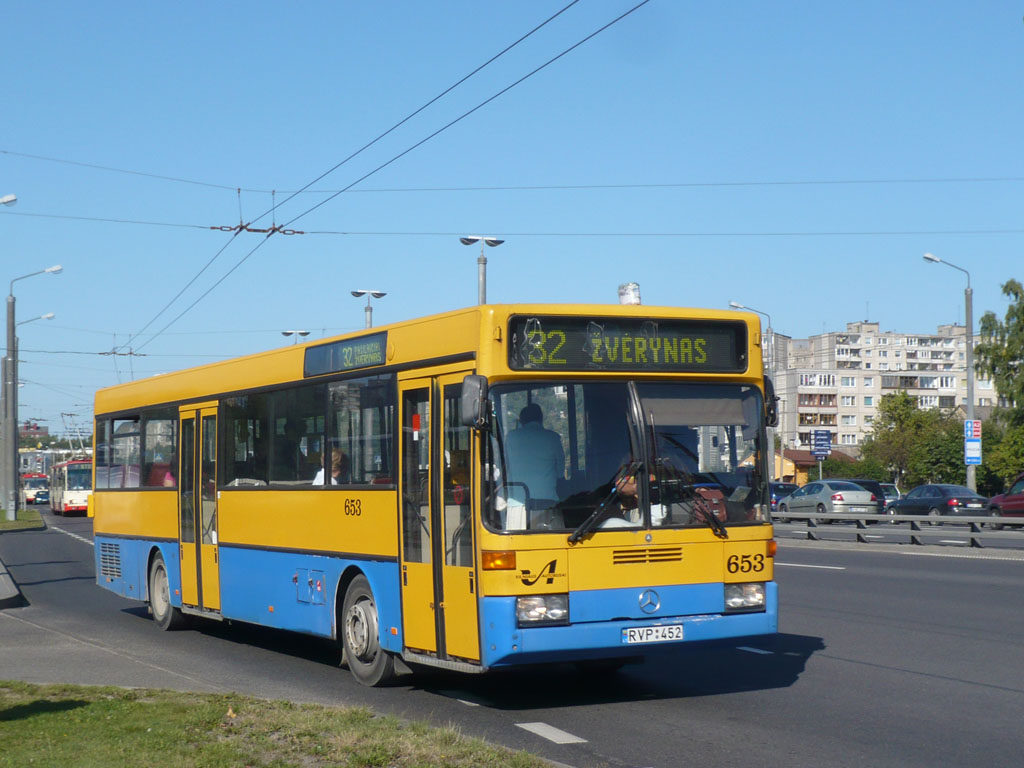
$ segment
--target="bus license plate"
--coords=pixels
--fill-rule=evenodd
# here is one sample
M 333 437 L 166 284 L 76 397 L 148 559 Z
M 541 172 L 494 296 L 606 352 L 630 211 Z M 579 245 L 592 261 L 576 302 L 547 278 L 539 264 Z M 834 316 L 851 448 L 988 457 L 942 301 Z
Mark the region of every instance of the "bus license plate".
M 683 640 L 683 625 L 668 625 L 666 626 L 634 627 L 624 628 L 622 632 L 622 643 L 627 644 L 639 644 Z

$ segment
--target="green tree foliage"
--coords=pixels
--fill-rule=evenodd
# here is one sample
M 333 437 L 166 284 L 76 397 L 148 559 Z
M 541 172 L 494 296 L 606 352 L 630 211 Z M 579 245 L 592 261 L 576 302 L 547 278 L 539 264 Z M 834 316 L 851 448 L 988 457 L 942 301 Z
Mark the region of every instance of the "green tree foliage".
M 928 482 L 965 483 L 966 471 L 963 459 L 963 424 L 954 414 L 934 409 L 920 409 L 915 398 L 903 392 L 882 396 L 872 431 L 862 449 L 864 472 L 870 471 L 871 466 L 888 469 L 886 479 L 893 479 L 904 489 Z
M 999 321 L 995 314 L 989 310 L 982 316 L 980 326 L 981 343 L 975 349 L 977 371 L 993 380 L 1000 396 L 1010 403 L 1007 415 L 1011 423 L 1018 426 L 1024 426 L 1024 356 L 1024 286 L 1015 279 L 1010 279 L 1002 287 L 1002 292 L 1011 299 L 1004 321 Z
M 984 478 L 979 477 L 979 491 L 990 495 L 1001 492 L 1024 468 L 1024 425 L 1011 425 L 1001 432 L 993 430 L 993 434 L 986 433 L 984 440 L 983 468 L 987 472 Z M 982 486 L 984 480 L 984 491 Z
M 870 460 L 888 469 L 892 474 L 892 479 L 901 484 L 911 460 L 917 438 L 917 423 L 920 412 L 916 400 L 905 392 L 884 395 L 879 402 L 877 415 L 873 424 L 872 432 L 868 435 L 862 448 L 863 460 Z

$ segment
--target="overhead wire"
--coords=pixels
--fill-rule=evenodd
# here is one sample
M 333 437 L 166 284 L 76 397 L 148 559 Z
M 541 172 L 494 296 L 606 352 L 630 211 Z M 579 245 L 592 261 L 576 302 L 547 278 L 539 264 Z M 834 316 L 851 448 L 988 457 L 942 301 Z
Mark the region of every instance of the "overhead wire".
M 528 73 L 429 135 L 357 179 L 346 187 L 333 194 L 281 225 L 286 227 L 321 207 L 352 187 L 387 167 L 399 159 L 442 133 L 563 57 L 647 4 L 651 0 L 643 0 L 639 3 L 588 35 Z M 188 312 L 232 274 L 269 240 L 270 234 L 247 253 L 229 270 L 162 329 L 141 344 L 138 349 L 144 348 Z
M 964 177 L 933 177 L 838 179 L 785 179 L 628 183 L 582 184 L 554 184 L 367 188 L 347 190 L 358 194 L 377 193 L 483 192 L 490 191 L 546 191 L 569 190 L 697 188 L 740 187 L 874 185 L 992 183 L 1024 182 L 1024 176 L 968 176 Z M 189 180 L 136 171 L 119 169 L 67 160 L 48 158 L 0 149 L 0 153 L 119 172 L 240 192 L 272 194 L 275 190 L 240 187 Z M 40 214 L 5 211 L 5 215 L 17 215 L 116 223 L 145 224 L 174 227 L 209 228 L 204 225 L 198 225 Z M 305 188 L 298 190 L 276 190 L 280 194 L 292 195 L 303 194 L 331 194 L 340 190 L 320 190 Z
M 280 205 L 286 204 L 296 196 L 324 178 L 369 148 L 446 95 L 576 4 L 580 0 L 572 0 L 568 4 L 495 55 L 401 120 L 319 176 L 296 192 L 288 196 Z M 224 251 L 231 240 L 210 259 L 210 261 L 170 301 L 137 333 L 130 338 L 122 348 L 130 343 L 152 325 L 189 288 Z M 211 287 L 160 331 L 149 338 L 142 346 L 149 343 L 177 321 L 185 313 L 189 311 L 213 289 L 222 282 L 264 244 L 263 240 L 255 247 Z M 269 213 L 275 212 L 278 206 L 276 199 L 271 208 L 255 218 L 250 223 L 258 221 Z M 233 234 L 232 239 L 242 231 L 242 225 Z

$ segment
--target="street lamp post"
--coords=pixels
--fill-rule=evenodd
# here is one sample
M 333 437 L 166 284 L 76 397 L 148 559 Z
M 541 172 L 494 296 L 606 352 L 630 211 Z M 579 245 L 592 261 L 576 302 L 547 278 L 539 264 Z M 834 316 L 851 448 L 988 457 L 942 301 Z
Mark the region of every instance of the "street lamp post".
M 293 344 L 297 344 L 300 337 L 304 337 L 309 335 L 311 331 L 305 330 L 285 330 L 280 332 L 284 337 L 294 336 Z
M 479 242 L 481 246 L 480 255 L 477 260 L 478 268 L 478 304 L 486 304 L 486 268 L 487 260 L 484 254 L 484 246 L 497 247 L 506 241 L 488 236 L 465 236 L 459 238 L 461 243 L 466 246 Z
M 14 282 L 42 274 L 56 274 L 62 271 L 60 264 L 15 278 L 10 281 L 9 294 L 7 298 L 7 352 L 4 369 L 5 379 L 4 384 L 5 396 L 3 426 L 3 450 L 2 473 L 4 485 L 3 502 L 5 506 L 7 521 L 16 520 L 18 493 L 17 459 L 18 451 L 18 430 L 17 391 L 18 371 L 15 310 L 16 301 L 13 292 Z
M 764 366 L 771 372 L 773 379 L 777 378 L 777 364 L 775 342 L 775 337 L 770 314 L 735 301 L 729 301 L 730 308 L 752 311 L 767 318 L 768 324 L 766 331 L 768 342 L 769 363 Z M 784 475 L 785 427 L 784 421 L 780 418 L 780 428 L 782 433 L 780 441 L 780 461 L 777 479 L 782 480 Z M 771 429 L 771 451 L 773 459 L 773 475 L 775 474 L 774 457 L 775 453 L 774 438 L 775 430 Z
M 973 291 L 970 281 L 970 273 L 965 269 L 935 256 L 930 253 L 924 253 L 923 258 L 926 262 L 944 264 L 965 273 L 967 280 L 967 285 L 965 289 L 966 348 L 967 398 L 966 419 L 973 422 L 975 415 L 974 386 L 973 343 L 973 328 L 972 307 Z M 976 492 L 976 466 L 969 463 L 966 467 L 967 487 Z
M 358 298 L 365 295 L 367 299 L 365 310 L 365 328 L 372 328 L 372 312 L 371 299 L 375 298 L 379 299 L 387 295 L 387 292 L 369 289 L 358 289 L 351 291 L 352 296 Z

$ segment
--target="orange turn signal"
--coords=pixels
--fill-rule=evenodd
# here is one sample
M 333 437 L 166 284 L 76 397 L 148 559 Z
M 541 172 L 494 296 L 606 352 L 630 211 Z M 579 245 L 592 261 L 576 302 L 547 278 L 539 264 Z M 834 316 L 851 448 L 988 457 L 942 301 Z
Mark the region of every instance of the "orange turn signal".
M 777 550 L 777 541 L 773 539 L 767 542 L 767 557 L 775 557 Z
M 485 551 L 482 552 L 482 566 L 484 570 L 514 570 L 516 567 L 516 555 L 515 551 Z

